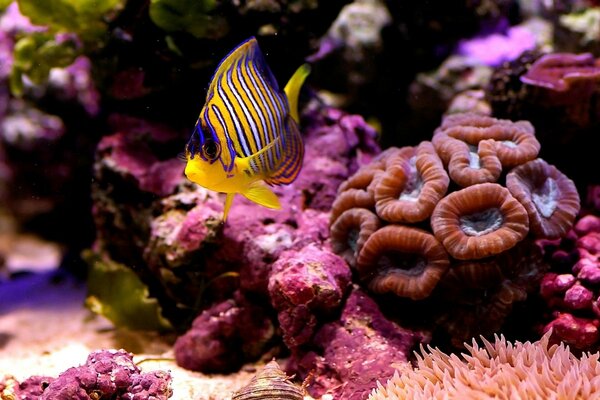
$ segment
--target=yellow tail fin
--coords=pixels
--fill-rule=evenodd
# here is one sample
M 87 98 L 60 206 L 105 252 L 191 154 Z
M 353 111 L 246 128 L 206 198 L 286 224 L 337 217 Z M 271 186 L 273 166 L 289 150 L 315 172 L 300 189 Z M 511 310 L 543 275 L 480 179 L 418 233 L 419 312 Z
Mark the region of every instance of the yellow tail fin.
M 292 117 L 297 124 L 299 122 L 298 107 L 298 99 L 300 90 L 305 80 L 310 73 L 311 68 L 309 64 L 302 64 L 296 71 L 285 86 L 284 91 L 288 99 L 289 104 L 290 108 L 290 113 Z

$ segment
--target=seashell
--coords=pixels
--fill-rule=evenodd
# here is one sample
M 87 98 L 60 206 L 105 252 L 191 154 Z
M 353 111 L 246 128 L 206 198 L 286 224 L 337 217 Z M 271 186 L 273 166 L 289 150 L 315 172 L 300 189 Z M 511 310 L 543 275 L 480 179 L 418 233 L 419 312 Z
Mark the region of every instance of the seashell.
M 232 400 L 303 400 L 304 396 L 304 388 L 291 382 L 286 374 L 282 371 L 277 362 L 273 360 L 267 364 L 264 368 L 255 375 L 248 384 L 233 395 Z

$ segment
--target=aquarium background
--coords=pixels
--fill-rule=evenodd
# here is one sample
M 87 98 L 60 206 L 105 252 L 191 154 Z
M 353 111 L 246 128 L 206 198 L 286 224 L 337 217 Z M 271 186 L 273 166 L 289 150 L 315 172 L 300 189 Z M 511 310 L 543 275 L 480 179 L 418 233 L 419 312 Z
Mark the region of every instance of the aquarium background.
M 465 341 L 504 333 L 508 342 L 540 341 L 541 345 L 568 344 L 567 358 L 597 351 L 600 341 L 600 185 L 597 136 L 600 131 L 600 4 L 595 1 L 465 1 L 171 0 L 0 1 L 0 399 L 102 394 L 116 398 L 246 398 L 262 384 L 277 394 L 289 385 L 314 398 L 362 399 L 408 365 L 421 344 L 432 344 L 447 353 L 461 352 Z M 254 36 L 281 88 L 303 62 L 312 70 L 299 96 L 300 125 L 305 147 L 303 170 L 292 184 L 273 188 L 283 207 L 272 211 L 237 196 L 226 223 L 222 223 L 224 197 L 187 180 L 181 155 L 193 131 L 217 66 L 237 45 Z M 497 174 L 489 180 L 511 198 L 486 206 L 503 211 L 514 200 L 524 204 L 516 241 L 505 248 L 466 256 L 450 251 L 433 207 L 464 195 L 464 190 L 483 181 L 465 183 L 453 169 L 452 153 L 465 154 L 467 165 L 499 153 L 501 141 L 519 144 L 527 140 L 534 152 L 522 159 L 494 161 Z M 405 217 L 411 206 L 393 201 L 421 193 L 425 180 L 419 157 L 430 160 L 442 180 L 432 185 L 440 188 L 426 217 Z M 418 241 L 434 240 L 442 259 L 432 268 L 434 255 Z M 403 395 L 380 391 L 378 398 L 413 398 L 422 387 Z M 81 380 L 97 373 L 117 384 Z M 508 181 L 523 181 L 525 201 Z M 484 205 L 467 211 L 483 220 Z M 584 398 L 600 391 L 586 385 Z M 494 197 L 478 185 L 480 198 Z M 272 366 L 259 373 L 274 358 L 281 370 Z M 551 213 L 561 221 L 550 227 Z

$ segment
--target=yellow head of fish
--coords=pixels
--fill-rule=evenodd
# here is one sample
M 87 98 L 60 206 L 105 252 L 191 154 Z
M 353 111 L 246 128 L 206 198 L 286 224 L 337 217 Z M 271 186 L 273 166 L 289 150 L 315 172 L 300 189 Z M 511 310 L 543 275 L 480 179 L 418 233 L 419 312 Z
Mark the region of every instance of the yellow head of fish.
M 257 203 L 270 208 L 280 208 L 278 197 L 262 182 L 272 185 L 289 184 L 296 178 L 301 169 L 304 152 L 303 142 L 298 127 L 297 103 L 299 91 L 310 70 L 307 64 L 300 67 L 292 77 L 282 93 L 265 60 L 255 38 L 250 38 L 233 50 L 220 64 L 211 81 L 206 100 L 186 149 L 187 164 L 184 172 L 190 180 L 210 190 L 227 193 L 223 220 L 225 220 L 236 192 Z

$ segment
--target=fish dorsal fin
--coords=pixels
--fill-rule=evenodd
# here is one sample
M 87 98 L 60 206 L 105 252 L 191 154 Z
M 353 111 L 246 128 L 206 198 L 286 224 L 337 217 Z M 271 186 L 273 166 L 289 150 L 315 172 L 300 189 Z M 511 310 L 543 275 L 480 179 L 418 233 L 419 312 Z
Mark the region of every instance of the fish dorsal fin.
M 253 47 L 258 47 L 258 45 L 255 37 L 250 37 L 239 45 L 229 53 L 226 57 L 222 59 L 212 77 L 210 85 L 208 90 L 208 94 L 215 91 L 215 87 L 220 77 L 230 69 L 247 54 L 251 52 Z
M 298 105 L 298 99 L 300 90 L 305 80 L 310 73 L 311 68 L 309 64 L 302 64 L 296 71 L 285 86 L 284 91 L 288 99 L 289 105 L 290 113 L 295 122 L 299 124 Z
M 251 37 L 240 44 L 225 57 L 220 63 L 212 78 L 208 92 L 209 93 L 213 92 L 217 83 L 221 76 L 231 69 L 241 60 L 246 57 L 247 62 L 253 62 L 262 75 L 274 91 L 279 92 L 279 87 L 277 82 L 266 62 L 262 52 L 255 37 Z

